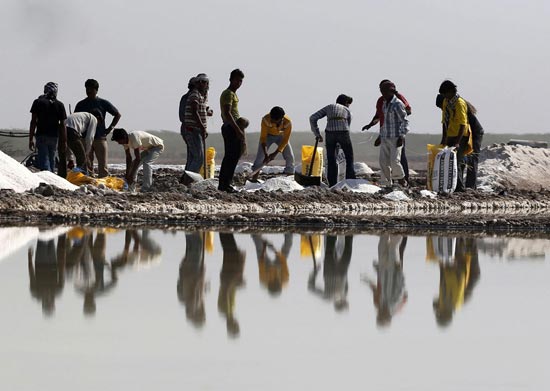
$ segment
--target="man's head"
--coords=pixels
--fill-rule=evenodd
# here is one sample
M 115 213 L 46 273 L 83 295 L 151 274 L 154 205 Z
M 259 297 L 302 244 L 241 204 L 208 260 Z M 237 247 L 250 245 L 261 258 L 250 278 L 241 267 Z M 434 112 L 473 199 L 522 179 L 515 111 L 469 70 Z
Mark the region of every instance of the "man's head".
M 279 124 L 281 123 L 285 115 L 285 113 L 284 109 L 278 106 L 276 106 L 271 109 L 270 114 L 270 118 L 274 123 Z
M 94 79 L 87 79 L 85 83 L 86 95 L 90 98 L 95 98 L 97 95 L 99 87 L 99 83 Z
M 113 131 L 111 140 L 116 142 L 121 145 L 125 145 L 128 144 L 128 134 L 126 130 L 122 128 L 115 128 Z
M 352 97 L 348 96 L 344 94 L 341 94 L 337 97 L 336 102 L 338 104 L 339 104 L 349 107 L 353 101 Z
M 239 69 L 234 69 L 230 74 L 230 88 L 234 90 L 237 90 L 242 84 L 242 82 L 244 78 L 244 73 Z
M 58 84 L 54 82 L 49 82 L 45 84 L 44 89 L 44 93 L 48 99 L 55 99 L 57 98 L 58 88 Z
M 438 108 L 442 109 L 443 102 L 444 100 L 444 96 L 442 94 L 438 94 L 436 97 L 436 99 L 435 103 Z
M 384 100 L 388 101 L 392 99 L 396 93 L 396 89 L 395 84 L 388 80 L 380 84 L 380 91 Z
M 209 79 L 207 75 L 203 73 L 197 75 L 194 79 L 194 86 L 203 94 L 207 92 L 209 88 Z
M 444 97 L 445 98 L 450 99 L 454 97 L 457 93 L 457 87 L 453 82 L 449 80 L 446 80 L 441 83 L 439 90 L 439 93 L 443 95 Z
M 194 88 L 195 88 L 195 77 L 193 77 L 189 79 L 188 85 L 188 89 L 191 90 Z

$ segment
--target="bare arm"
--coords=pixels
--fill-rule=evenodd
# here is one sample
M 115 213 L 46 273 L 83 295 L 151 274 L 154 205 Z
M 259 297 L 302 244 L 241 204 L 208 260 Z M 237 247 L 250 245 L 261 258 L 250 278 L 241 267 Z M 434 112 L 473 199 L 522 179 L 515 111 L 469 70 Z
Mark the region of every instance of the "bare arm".
M 225 104 L 222 106 L 223 116 L 224 118 L 228 119 L 229 123 L 233 128 L 236 132 L 239 139 L 243 141 L 245 140 L 245 135 L 244 130 L 240 129 L 240 128 L 237 124 L 235 118 L 232 116 L 231 111 L 231 105 L 229 104 Z
M 113 119 L 110 125 L 106 130 L 106 134 L 109 134 L 114 128 L 118 123 L 121 117 L 121 115 L 122 114 L 118 113 L 117 114 L 113 116 Z
M 126 176 L 125 176 L 128 182 L 130 182 L 131 178 L 129 175 L 130 171 L 131 173 L 132 163 L 133 161 L 129 149 L 125 149 L 126 167 Z
M 199 103 L 195 100 L 189 103 L 191 103 L 191 110 L 194 120 L 195 118 L 196 123 L 200 124 L 203 138 L 204 140 L 207 136 L 207 133 L 206 126 L 202 121 L 199 114 Z

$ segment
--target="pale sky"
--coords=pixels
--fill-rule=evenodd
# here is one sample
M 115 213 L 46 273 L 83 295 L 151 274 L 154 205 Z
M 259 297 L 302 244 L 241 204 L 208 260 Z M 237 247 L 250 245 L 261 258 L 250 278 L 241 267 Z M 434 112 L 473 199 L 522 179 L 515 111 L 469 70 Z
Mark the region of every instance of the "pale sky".
M 210 105 L 216 110 L 208 131 L 218 132 L 221 124 L 218 99 L 221 91 L 227 87 L 230 70 L 238 67 L 246 73 L 243 85 L 239 92 L 241 115 L 251 120 L 250 131 L 258 131 L 261 117 L 275 105 L 282 106 L 293 120 L 295 130 L 309 130 L 308 115 L 334 100 L 340 92 L 354 97 L 352 130 L 357 131 L 372 118 L 380 79 L 391 79 L 412 104 L 411 130 L 419 133 L 440 131 L 440 114 L 434 103 L 439 84 L 448 77 L 458 85 L 460 94 L 478 107 L 480 120 L 487 132 L 550 132 L 550 128 L 544 119 L 550 78 L 550 54 L 548 40 L 550 36 L 550 0 L 362 0 L 277 0 L 198 0 L 0 0 L 1 93 L 4 98 L 0 110 L 0 128 L 28 128 L 30 106 L 48 80 L 59 83 L 59 98 L 67 107 L 85 97 L 84 80 L 95 77 L 100 83 L 99 95 L 111 101 L 122 113 L 121 126 L 131 130 L 179 130 L 178 104 L 190 77 L 202 72 L 210 76 Z

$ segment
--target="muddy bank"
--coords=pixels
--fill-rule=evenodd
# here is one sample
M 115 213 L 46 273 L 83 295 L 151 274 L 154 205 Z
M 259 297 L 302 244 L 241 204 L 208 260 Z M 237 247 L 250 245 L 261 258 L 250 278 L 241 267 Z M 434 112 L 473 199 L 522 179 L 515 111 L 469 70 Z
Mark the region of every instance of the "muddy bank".
M 393 201 L 386 199 L 382 193 L 373 194 L 353 193 L 348 191 L 311 188 L 291 193 L 258 191 L 229 194 L 210 188 L 198 191 L 178 183 L 180 173 L 165 169 L 156 173 L 156 192 L 134 194 L 98 191 L 74 192 L 57 189 L 43 194 L 30 192 L 18 193 L 7 190 L 0 191 L 0 221 L 4 224 L 28 224 L 51 223 L 109 225 L 118 224 L 129 224 L 163 226 L 274 227 L 303 227 L 309 229 L 340 228 L 361 229 L 391 227 L 422 227 L 454 229 L 499 230 L 536 230 L 543 231 L 550 228 L 550 191 L 531 191 L 509 190 L 497 194 L 471 191 L 429 199 L 421 196 L 422 185 L 405 190 L 410 201 Z M 420 176 L 414 180 L 417 184 L 423 182 Z

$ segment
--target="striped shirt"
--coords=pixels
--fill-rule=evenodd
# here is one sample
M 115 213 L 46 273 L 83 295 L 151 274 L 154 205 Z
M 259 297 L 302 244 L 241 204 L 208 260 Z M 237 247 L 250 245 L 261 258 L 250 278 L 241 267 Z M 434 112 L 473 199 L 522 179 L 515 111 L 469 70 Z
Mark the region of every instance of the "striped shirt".
M 324 132 L 348 131 L 349 133 L 352 116 L 350 111 L 346 106 L 335 103 L 326 106 L 310 116 L 310 123 L 312 132 L 317 136 L 320 136 L 320 132 L 317 123 L 322 117 L 327 117 L 327 124 Z
M 380 129 L 380 138 L 400 137 L 404 136 L 409 130 L 409 121 L 408 121 L 404 103 L 394 95 L 390 102 L 384 101 L 382 108 L 384 116 L 384 122 Z
M 204 96 L 195 88 L 189 95 L 186 102 L 185 106 L 185 110 L 184 125 L 187 127 L 198 128 L 202 129 L 202 127 L 207 128 L 207 98 L 205 94 Z M 198 103 L 198 109 L 199 115 L 202 125 L 196 121 L 193 111 L 193 103 Z

